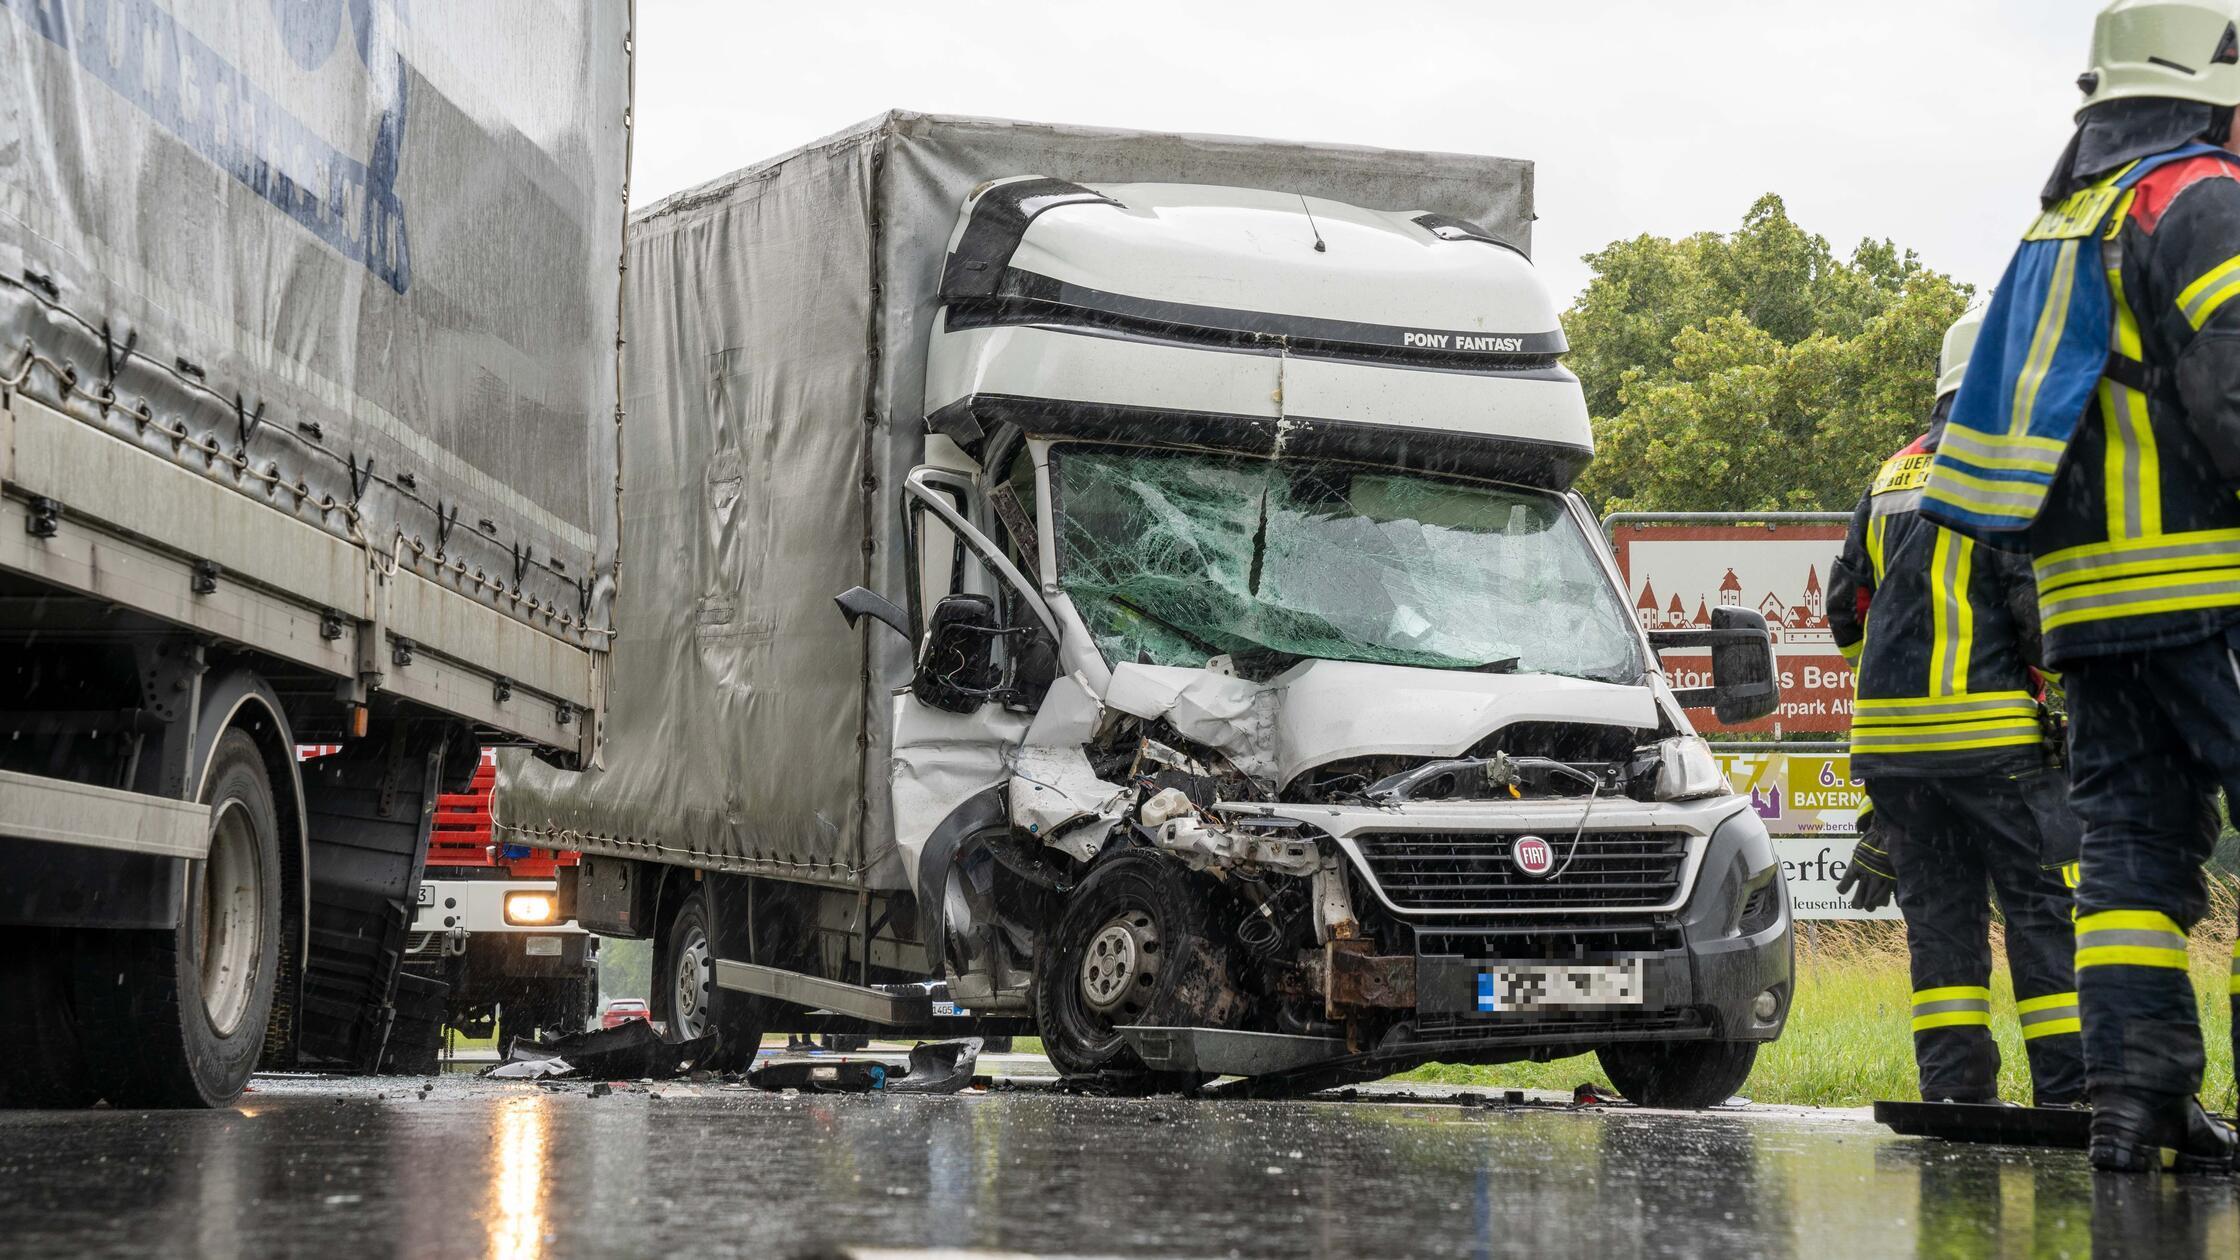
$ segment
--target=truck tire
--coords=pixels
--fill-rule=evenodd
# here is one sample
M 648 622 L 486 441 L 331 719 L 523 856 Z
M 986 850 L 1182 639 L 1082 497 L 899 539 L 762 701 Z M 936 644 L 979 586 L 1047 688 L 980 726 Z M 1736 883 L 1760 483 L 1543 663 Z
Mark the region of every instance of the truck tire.
M 98 1098 L 86 1076 L 70 994 L 70 934 L 52 929 L 18 928 L 0 932 L 0 1010 L 13 1013 L 0 1024 L 0 1057 L 7 1065 L 0 1073 L 0 1108 L 72 1108 L 90 1105 Z
M 704 1065 L 723 1071 L 743 1071 L 753 1066 L 766 1023 L 763 1004 L 744 994 L 720 990 L 714 983 L 714 933 L 705 889 L 687 897 L 672 920 L 653 980 L 654 1018 L 665 1025 L 667 1040 L 684 1041 L 713 1032 L 721 1034 L 720 1050 Z
M 1205 882 L 1172 859 L 1140 848 L 1113 855 L 1094 867 L 1072 894 L 1053 929 L 1038 942 L 1035 970 L 1035 1015 L 1044 1051 L 1063 1076 L 1152 1075 L 1116 1028 L 1125 1024 L 1234 1027 L 1246 1004 L 1234 984 L 1223 935 L 1212 929 L 1213 902 Z
M 1602 1047 L 1596 1055 L 1615 1088 L 1628 1100 L 1640 1106 L 1667 1109 L 1699 1110 L 1725 1102 L 1743 1087 L 1752 1069 L 1759 1042 L 1694 1041 L 1669 1043 L 1628 1043 Z
M 247 732 L 229 729 L 216 741 L 201 800 L 212 808 L 209 857 L 189 864 L 180 926 L 162 931 L 88 931 L 79 933 L 75 987 L 89 1077 L 101 1096 L 117 1107 L 209 1107 L 226 1105 L 238 1097 L 261 1056 L 279 968 L 281 881 L 278 813 L 262 754 Z

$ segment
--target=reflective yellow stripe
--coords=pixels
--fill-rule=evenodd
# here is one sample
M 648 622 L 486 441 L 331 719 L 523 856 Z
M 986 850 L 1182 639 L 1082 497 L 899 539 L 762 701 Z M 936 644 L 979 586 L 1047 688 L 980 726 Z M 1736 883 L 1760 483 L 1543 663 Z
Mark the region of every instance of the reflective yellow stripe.
M 1866 535 L 1866 544 L 1875 581 L 1878 585 L 1883 581 L 1885 574 L 1884 556 L 1885 518 L 1877 516 L 1870 520 Z
M 2111 539 L 2133 539 L 2158 536 L 2162 529 L 2162 497 L 2159 470 L 2159 450 L 2144 395 L 2105 377 L 2099 387 L 2108 442 L 2102 469 L 2109 535 Z
M 1850 665 L 1856 670 L 1863 650 L 1863 639 L 1862 641 L 1848 644 L 1839 644 L 1839 651 Z
M 2240 292 L 2240 255 L 2217 266 L 2196 280 L 2179 294 L 2176 303 L 2193 328 L 2199 330 L 2224 303 Z
M 2133 966 L 2186 971 L 2189 964 L 2185 934 L 2175 921 L 2161 912 L 2140 910 L 2102 911 L 2077 917 L 2075 965 L 2078 970 L 2101 966 Z
M 2154 573 L 2180 573 L 2196 570 L 2211 571 L 2240 565 L 2240 529 L 2185 531 L 2151 538 L 2113 539 L 2050 553 L 2033 563 L 2041 595 L 2081 583 Z
M 1991 996 L 1989 988 L 1978 986 L 1948 986 L 1913 992 L 1912 998 L 1912 1029 L 1916 1032 L 1945 1027 L 1970 1026 L 1989 1027 Z
M 1941 530 L 1956 539 L 1957 562 L 1953 583 L 1956 614 L 1955 641 L 1950 652 L 1950 685 L 1946 694 L 1960 695 L 1968 692 L 1970 663 L 1974 646 L 1974 610 L 1970 595 L 1974 547 L 1973 540 Z
M 2060 870 L 2063 881 L 2066 887 L 2073 892 L 2079 887 L 2081 875 L 2081 861 L 2072 861 L 2061 865 Z
M 2188 956 L 2186 950 L 2143 946 L 2097 946 L 2079 948 L 2075 954 L 2075 966 L 2079 971 L 2092 967 L 2117 965 L 2184 970 L 2188 970 Z
M 2028 693 L 2016 691 L 1945 697 L 1861 698 L 1855 700 L 1849 747 L 1854 754 L 1890 755 L 1949 752 L 2033 745 L 2043 739 L 2036 702 Z
M 1957 567 L 1959 537 L 1948 530 L 1937 529 L 1929 571 L 1930 587 L 1929 603 L 1932 619 L 1928 683 L 1932 696 L 1952 695 L 1951 660 L 1957 611 L 1955 604 L 1964 600 L 1965 591 L 1955 591 L 1952 573 Z
M 2051 630 L 2082 622 L 2224 607 L 2240 606 L 2240 567 L 2209 572 L 2180 575 L 2157 575 L 2077 586 L 2040 595 L 2044 629 Z
M 1904 732 L 1853 729 L 1849 745 L 1852 754 L 1885 755 L 1913 753 L 1938 753 L 2034 745 L 2042 739 L 2041 729 L 2034 722 L 2027 724 L 2003 724 L 1950 731 L 1914 729 Z
M 2046 995 L 2019 1001 L 2016 1009 L 2023 1039 L 2030 1040 L 2053 1035 L 2080 1033 L 2081 1029 L 2078 995 L 2073 992 Z
M 2041 312 L 2025 366 L 2016 383 L 2009 430 L 2012 434 L 2028 432 L 2038 394 L 2055 356 L 2055 350 L 2064 331 L 2072 294 L 2079 247 L 2078 240 L 2063 240 L 2054 267 L 2054 280 Z
M 1986 1011 L 1949 1011 L 1933 1015 L 1917 1016 L 1912 1019 L 1912 1030 L 1916 1033 L 1940 1028 L 1960 1026 L 1983 1027 L 1988 1028 L 1990 1024 L 1990 1012 Z
M 1861 698 L 1857 703 L 1858 713 L 1877 723 L 1963 717 L 1977 719 L 1995 716 L 2036 716 L 2036 699 L 2026 691 L 1999 691 L 1948 697 L 1897 697 Z
M 2050 1009 L 2076 1005 L 2079 996 L 2074 992 L 2048 994 L 2037 998 L 2021 1000 L 2017 1003 L 2017 1014 L 2030 1014 Z
M 2042 473 L 2049 476 L 2057 472 L 2068 445 L 2058 440 L 2019 435 L 2008 436 L 1995 443 L 1986 441 L 1964 430 L 1948 429 L 1939 450 L 1974 467 L 1998 470 L 2018 470 Z
M 2106 269 L 2116 314 L 2114 350 L 2132 361 L 2143 361 L 2143 347 L 2139 323 L 2128 301 L 2121 274 L 2120 249 L 2111 242 L 2106 248 L 2104 256 L 2113 264 Z
M 1980 502 L 1992 505 L 1995 509 L 2013 506 L 2032 508 L 2044 498 L 2044 489 L 2025 482 L 2001 481 L 1978 478 L 1947 465 L 1938 469 L 1936 478 L 1924 492 L 1924 497 L 1948 501 L 1970 503 Z
M 2181 937 L 2185 934 L 2174 919 L 2161 912 L 2148 910 L 2112 910 L 2092 913 L 2081 917 L 2078 922 L 2078 931 L 2120 930 L 2125 931 L 2160 931 Z

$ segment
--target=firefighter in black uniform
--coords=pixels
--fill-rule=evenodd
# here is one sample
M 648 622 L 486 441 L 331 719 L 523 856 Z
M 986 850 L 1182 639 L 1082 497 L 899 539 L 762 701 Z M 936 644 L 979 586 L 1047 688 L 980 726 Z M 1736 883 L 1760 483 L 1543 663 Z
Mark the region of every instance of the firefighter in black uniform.
M 1924 498 L 1924 510 L 1959 529 L 2009 532 L 2032 556 L 2048 658 L 2064 675 L 2072 728 L 2072 802 L 2084 821 L 2075 960 L 2093 1116 L 2090 1159 L 2100 1169 L 2143 1172 L 2169 1164 L 2184 1172 L 2229 1170 L 2235 1155 L 2232 1129 L 2207 1117 L 2198 1101 L 2205 1056 L 2189 974 L 2188 933 L 2207 908 L 2202 866 L 2219 831 L 2215 795 L 2240 783 L 2240 300 L 2240 165 L 2234 158 L 2234 108 L 2240 105 L 2240 0 L 2119 0 L 2099 15 L 2078 129 L 2001 284 Z
M 2033 582 L 2027 560 L 1980 546 L 1921 518 L 1914 510 L 1981 317 L 1972 312 L 1947 332 L 1936 408 L 1927 434 L 1885 462 L 1856 511 L 1829 590 L 1828 614 L 1837 642 L 1856 670 L 1850 768 L 1864 783 L 1872 812 L 1841 888 L 1859 908 L 1876 909 L 1894 888 L 1906 924 L 1913 988 L 1912 1023 L 1921 1094 L 1927 1101 L 1996 1102 L 2000 1054 L 1993 1037 L 1989 901 L 1995 896 L 2006 921 L 2006 948 L 2037 1106 L 2069 1106 L 2083 1100 L 2085 1082 L 2072 963 L 2072 902 L 2062 871 L 2073 861 L 2081 828 L 2065 803 L 2067 782 L 2038 697 L 2039 631 Z

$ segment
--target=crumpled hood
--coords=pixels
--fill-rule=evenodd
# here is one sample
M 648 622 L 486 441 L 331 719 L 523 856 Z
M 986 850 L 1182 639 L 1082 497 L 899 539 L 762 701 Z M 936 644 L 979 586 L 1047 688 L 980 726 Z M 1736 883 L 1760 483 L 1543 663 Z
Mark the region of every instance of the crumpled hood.
M 1137 664 L 1118 664 L 1103 700 L 1107 706 L 1143 719 L 1165 718 L 1182 736 L 1223 752 L 1241 770 L 1282 787 L 1304 771 L 1342 759 L 1372 755 L 1430 758 L 1460 756 L 1498 728 L 1520 722 L 1553 721 L 1654 728 L 1659 718 L 1651 689 L 1548 675 L 1501 675 L 1340 661 L 1306 661 L 1263 683 L 1198 670 Z

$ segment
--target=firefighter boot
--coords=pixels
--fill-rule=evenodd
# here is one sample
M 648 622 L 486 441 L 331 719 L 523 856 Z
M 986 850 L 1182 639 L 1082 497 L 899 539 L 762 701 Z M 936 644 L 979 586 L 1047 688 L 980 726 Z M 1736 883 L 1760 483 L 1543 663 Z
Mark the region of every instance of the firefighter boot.
M 2119 1172 L 2150 1172 L 2163 1168 L 2162 1150 L 2176 1152 L 2169 1170 L 2182 1174 L 2221 1174 L 2234 1170 L 2237 1137 L 2232 1128 L 2209 1116 L 2192 1096 L 2152 1094 L 2108 1087 L 2093 1088 L 2089 1161 L 2095 1169 Z

